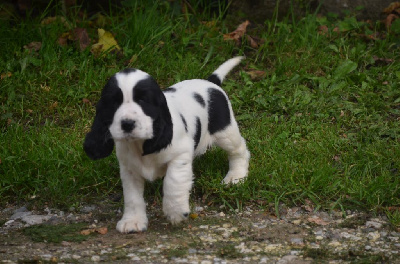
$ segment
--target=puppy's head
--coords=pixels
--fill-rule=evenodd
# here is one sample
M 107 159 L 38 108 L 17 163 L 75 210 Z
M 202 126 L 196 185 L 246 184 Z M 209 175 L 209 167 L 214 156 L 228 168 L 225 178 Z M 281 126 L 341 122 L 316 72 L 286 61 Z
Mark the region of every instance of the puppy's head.
M 172 137 L 172 121 L 165 97 L 160 88 L 153 78 L 145 72 L 134 69 L 127 69 L 112 76 L 104 87 L 99 101 L 96 107 L 96 114 L 90 131 L 86 136 L 84 144 L 84 149 L 88 156 L 93 159 L 99 159 L 109 156 L 112 152 L 114 145 L 114 140 L 119 141 L 125 141 L 139 140 L 143 141 L 143 155 L 145 155 L 157 152 L 166 147 L 170 144 Z

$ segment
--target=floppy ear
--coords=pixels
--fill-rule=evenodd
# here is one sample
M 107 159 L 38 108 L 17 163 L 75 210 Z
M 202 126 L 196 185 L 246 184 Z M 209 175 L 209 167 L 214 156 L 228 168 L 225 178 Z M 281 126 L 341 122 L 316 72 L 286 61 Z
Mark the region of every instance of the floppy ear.
M 153 94 L 152 96 L 154 101 L 153 101 L 158 111 L 155 114 L 153 122 L 153 138 L 146 140 L 143 144 L 143 156 L 154 153 L 156 153 L 165 148 L 171 143 L 173 134 L 173 127 L 172 120 L 166 99 L 163 93 L 156 82 L 151 78 L 142 82 L 148 82 L 147 85 L 151 85 Z
M 84 150 L 89 157 L 94 160 L 104 158 L 108 156 L 112 153 L 114 146 L 114 142 L 110 133 L 109 127 L 112 123 L 114 115 L 116 111 L 121 104 L 123 99 L 123 95 L 114 76 L 108 82 L 103 89 L 101 97 L 96 107 L 96 114 L 90 132 L 86 135 L 85 140 L 83 146 Z

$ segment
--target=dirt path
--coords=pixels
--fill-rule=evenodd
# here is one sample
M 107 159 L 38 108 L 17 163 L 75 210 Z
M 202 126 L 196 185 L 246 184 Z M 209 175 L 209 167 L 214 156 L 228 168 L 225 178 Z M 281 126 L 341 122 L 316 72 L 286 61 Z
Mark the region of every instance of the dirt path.
M 124 235 L 115 232 L 115 225 L 121 213 L 116 206 L 90 205 L 81 208 L 79 212 L 64 212 L 57 210 L 45 209 L 40 211 L 30 210 L 23 207 L 0 208 L 0 263 L 84 263 L 93 262 L 116 263 L 281 263 L 400 263 L 400 231 L 391 229 L 385 217 L 374 217 L 361 213 L 347 212 L 347 217 L 343 218 L 341 213 L 310 212 L 307 208 L 281 208 L 280 217 L 265 211 L 259 211 L 248 208 L 239 213 L 228 213 L 223 208 L 215 210 L 206 207 L 196 207 L 188 222 L 177 226 L 172 226 L 166 222 L 158 206 L 149 208 L 149 231 L 142 233 Z

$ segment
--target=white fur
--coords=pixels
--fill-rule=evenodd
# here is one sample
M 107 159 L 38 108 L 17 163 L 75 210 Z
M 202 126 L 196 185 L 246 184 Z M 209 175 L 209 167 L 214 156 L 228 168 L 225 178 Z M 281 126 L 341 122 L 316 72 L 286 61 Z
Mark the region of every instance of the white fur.
M 116 145 L 116 152 L 120 167 L 120 172 L 123 188 L 125 210 L 122 218 L 117 225 L 117 230 L 123 233 L 142 231 L 147 230 L 148 220 L 146 214 L 146 206 L 143 196 L 145 180 L 153 181 L 158 178 L 164 177 L 163 190 L 163 211 L 171 223 L 176 224 L 186 219 L 190 211 L 189 204 L 189 197 L 193 180 L 192 163 L 195 156 L 202 154 L 212 145 L 217 145 L 228 152 L 229 162 L 229 172 L 222 181 L 226 184 L 239 182 L 247 176 L 248 166 L 250 156 L 244 140 L 241 136 L 229 101 L 229 108 L 232 122 L 223 130 L 211 135 L 208 131 L 208 119 L 207 104 L 204 108 L 192 98 L 194 92 L 202 96 L 208 105 L 208 96 L 207 89 L 211 87 L 223 91 L 220 87 L 206 80 L 189 80 L 178 83 L 172 86 L 177 91 L 165 93 L 168 106 L 172 118 L 173 128 L 173 137 L 170 145 L 166 148 L 157 153 L 142 156 L 142 147 L 144 140 L 152 137 L 152 119 L 144 114 L 141 108 L 132 98 L 132 88 L 139 81 L 147 77 L 146 73 L 139 71 L 127 74 L 117 74 L 116 78 L 123 93 L 124 101 L 115 114 L 110 130 Z M 221 65 L 215 73 L 222 80 L 229 71 L 240 62 L 241 58 L 234 58 Z M 135 120 L 136 126 L 130 133 L 126 133 L 120 129 L 120 121 L 127 118 Z M 198 146 L 195 151 L 193 138 L 196 132 L 196 116 L 200 119 L 202 126 L 202 133 Z M 181 115 L 185 118 L 187 125 L 186 131 Z

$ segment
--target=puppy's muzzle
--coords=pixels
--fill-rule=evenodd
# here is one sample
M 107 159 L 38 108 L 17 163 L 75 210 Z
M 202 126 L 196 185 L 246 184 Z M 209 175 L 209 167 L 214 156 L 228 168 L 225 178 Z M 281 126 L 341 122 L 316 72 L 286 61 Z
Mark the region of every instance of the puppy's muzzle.
M 121 121 L 121 128 L 124 132 L 128 133 L 132 132 L 132 131 L 135 127 L 135 121 L 130 119 L 125 119 Z

